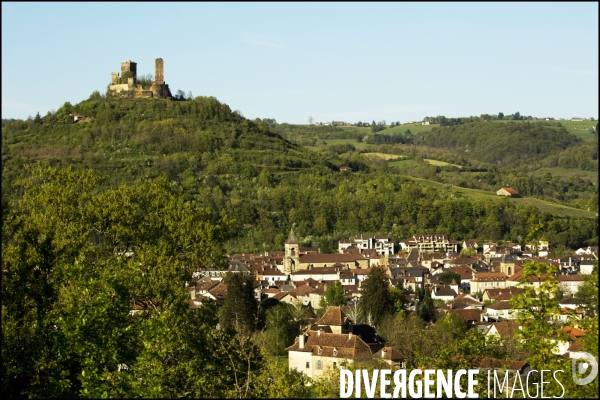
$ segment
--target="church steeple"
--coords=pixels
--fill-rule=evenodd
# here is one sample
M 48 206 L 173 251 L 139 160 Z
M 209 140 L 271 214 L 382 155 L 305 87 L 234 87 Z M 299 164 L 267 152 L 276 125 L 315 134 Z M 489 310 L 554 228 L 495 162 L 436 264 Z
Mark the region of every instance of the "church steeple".
M 284 273 L 289 274 L 297 269 L 299 262 L 299 241 L 291 228 L 287 241 L 285 243 L 284 268 Z
M 291 228 L 287 241 L 286 240 L 285 244 L 299 244 L 299 243 L 293 231 L 293 228 Z

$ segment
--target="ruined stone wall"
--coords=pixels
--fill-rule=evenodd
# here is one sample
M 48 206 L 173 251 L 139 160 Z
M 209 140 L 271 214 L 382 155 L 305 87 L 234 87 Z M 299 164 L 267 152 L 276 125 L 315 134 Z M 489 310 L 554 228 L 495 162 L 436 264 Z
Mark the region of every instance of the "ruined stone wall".
M 130 90 L 130 86 L 127 84 L 114 84 L 110 86 L 109 89 L 118 93 L 123 92 L 121 91 L 126 91 Z
M 154 98 L 170 99 L 172 96 L 170 91 L 168 85 L 165 84 L 159 85 L 155 83 L 151 87 L 151 89 L 154 95 Z
M 137 63 L 129 60 L 126 61 L 121 63 L 121 76 L 124 72 L 129 71 L 131 71 L 135 77 L 133 78 L 137 78 Z
M 172 99 L 172 95 L 168 86 L 164 82 L 164 63 L 162 58 L 157 58 L 155 61 L 155 80 L 149 90 L 148 89 L 144 90 L 141 86 L 135 86 L 137 78 L 137 63 L 129 60 L 121 63 L 121 77 L 124 72 L 130 71 L 134 74 L 134 78 L 128 78 L 128 84 L 118 84 L 119 80 L 119 73 L 114 71 L 111 75 L 111 80 L 112 84 L 109 89 L 126 97 L 143 98 Z

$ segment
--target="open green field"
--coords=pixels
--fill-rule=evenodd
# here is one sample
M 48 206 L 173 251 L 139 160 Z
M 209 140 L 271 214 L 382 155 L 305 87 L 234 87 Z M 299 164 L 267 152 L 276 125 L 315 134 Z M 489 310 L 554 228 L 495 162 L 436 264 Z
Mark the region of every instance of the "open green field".
M 373 146 L 372 144 L 368 144 L 363 142 L 358 142 L 354 139 L 326 139 L 324 140 L 327 145 L 344 144 L 350 144 L 354 146 L 358 150 L 363 150 Z M 305 146 L 305 148 L 316 151 L 326 150 L 328 146 Z
M 510 201 L 516 204 L 531 204 L 538 208 L 540 211 L 563 217 L 570 216 L 570 217 L 593 218 L 597 216 L 596 211 L 588 211 L 561 205 L 554 203 L 534 198 L 526 197 L 521 198 L 511 198 Z M 496 193 L 475 189 L 464 188 L 452 185 L 451 190 L 469 198 L 480 200 L 491 199 L 495 201 L 500 201 L 505 197 L 496 195 Z M 407 176 L 407 178 L 418 182 L 426 186 L 446 189 L 449 185 L 424 179 Z
M 598 181 L 598 171 L 587 171 L 576 169 L 556 167 L 550 168 L 542 168 L 528 173 L 531 175 L 538 176 L 542 176 L 548 172 L 549 172 L 554 176 L 558 176 L 566 178 L 573 176 L 578 176 L 587 179 L 597 183 Z
M 553 121 L 541 121 L 544 122 L 559 122 L 567 131 L 567 132 L 575 135 L 579 137 L 584 141 L 593 140 L 597 139 L 597 135 L 590 132 L 588 129 L 596 125 L 599 121 L 580 121 L 558 120 Z M 510 122 L 519 123 L 528 122 L 526 121 L 497 120 L 493 120 L 492 122 L 499 123 L 508 123 Z M 529 122 L 535 122 L 534 120 Z
M 439 124 L 423 125 L 420 123 L 407 123 L 399 126 L 389 127 L 376 133 L 381 134 L 404 133 L 409 130 L 413 133 L 418 133 L 426 131 L 429 131 L 435 127 L 439 126 Z M 371 127 L 339 127 L 342 129 L 348 131 L 355 131 L 360 133 L 367 134 L 372 133 Z
M 400 158 L 405 158 L 406 156 L 401 155 L 387 154 L 378 152 L 374 152 L 372 153 L 361 153 L 365 156 L 369 158 L 380 158 L 386 160 L 388 160 Z
M 452 166 L 460 168 L 462 168 L 462 166 L 455 164 L 447 163 L 447 162 L 430 159 L 424 159 L 424 161 L 425 161 L 432 165 L 437 166 Z
M 407 167 L 418 167 L 420 164 L 416 161 L 412 159 L 405 159 L 403 160 L 389 161 L 387 165 L 391 168 L 402 166 Z

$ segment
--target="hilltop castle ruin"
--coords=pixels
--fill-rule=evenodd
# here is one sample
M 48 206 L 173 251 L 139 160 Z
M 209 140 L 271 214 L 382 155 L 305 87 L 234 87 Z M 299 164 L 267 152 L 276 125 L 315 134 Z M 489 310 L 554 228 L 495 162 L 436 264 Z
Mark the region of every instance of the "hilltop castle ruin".
M 155 79 L 149 88 L 143 88 L 141 84 L 137 81 L 137 63 L 130 60 L 125 61 L 121 63 L 121 77 L 118 72 L 111 72 L 111 84 L 108 89 L 117 93 L 128 92 L 132 92 L 134 98 L 147 98 L 170 99 L 172 96 L 168 86 L 164 81 L 164 63 L 162 58 L 155 59 Z M 127 83 L 122 82 L 127 78 Z

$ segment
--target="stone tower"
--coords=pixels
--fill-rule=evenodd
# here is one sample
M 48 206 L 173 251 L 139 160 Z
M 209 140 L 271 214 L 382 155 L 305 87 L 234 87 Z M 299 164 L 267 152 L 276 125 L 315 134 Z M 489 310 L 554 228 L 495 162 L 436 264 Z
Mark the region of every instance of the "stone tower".
M 164 83 L 164 66 L 163 59 L 158 57 L 155 61 L 155 83 L 158 85 L 163 85 Z
M 292 228 L 290 231 L 287 241 L 285 243 L 284 268 L 284 274 L 289 274 L 293 272 L 298 268 L 299 264 L 299 243 L 294 233 Z
M 515 261 L 514 263 L 515 258 L 513 255 L 509 254 L 505 254 L 501 257 L 500 262 L 500 271 L 509 277 L 513 274 L 515 273 Z
M 121 77 L 125 71 L 130 71 L 133 73 L 134 80 L 137 79 L 137 63 L 130 60 L 128 60 L 121 63 Z

